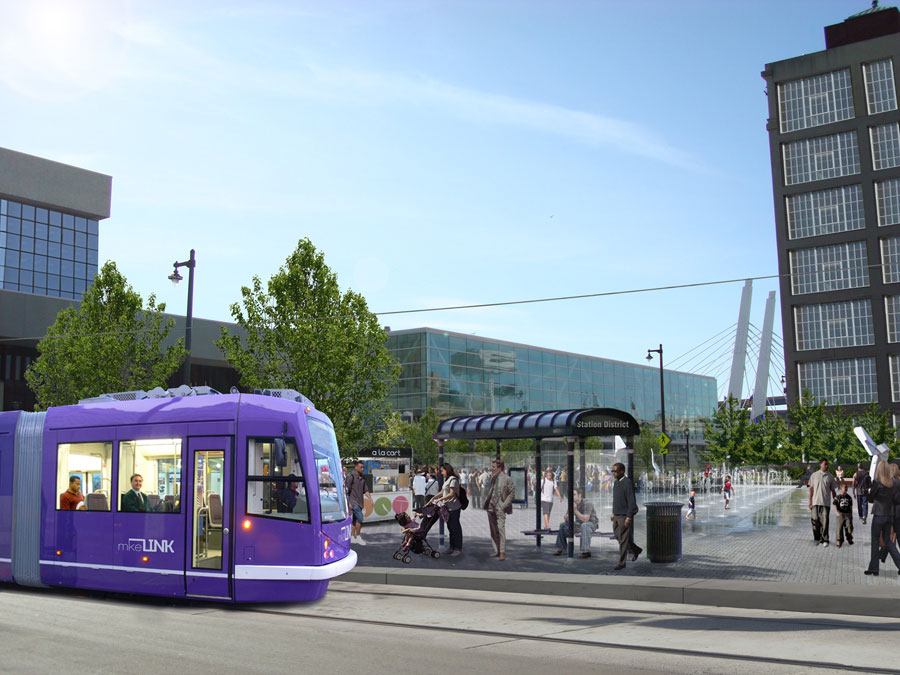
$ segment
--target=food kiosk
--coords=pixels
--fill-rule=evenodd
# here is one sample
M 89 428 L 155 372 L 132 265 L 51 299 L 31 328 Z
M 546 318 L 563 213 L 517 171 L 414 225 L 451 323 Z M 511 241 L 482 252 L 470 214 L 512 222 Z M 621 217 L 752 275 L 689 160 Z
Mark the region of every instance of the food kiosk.
M 364 462 L 364 477 L 370 494 L 365 496 L 364 515 L 366 521 L 393 520 L 396 514 L 408 511 L 413 503 L 411 484 L 412 448 L 374 447 L 361 450 L 357 459 Z

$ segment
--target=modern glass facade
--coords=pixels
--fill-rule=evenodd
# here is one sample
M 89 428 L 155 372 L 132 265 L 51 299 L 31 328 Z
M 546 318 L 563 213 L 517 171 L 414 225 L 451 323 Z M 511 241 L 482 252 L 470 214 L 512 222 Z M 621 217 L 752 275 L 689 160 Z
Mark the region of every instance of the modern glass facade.
M 641 423 L 660 419 L 659 367 L 632 364 L 426 328 L 391 332 L 388 347 L 402 366 L 401 380 L 391 394 L 391 402 L 395 411 L 411 413 L 416 419 L 431 407 L 442 417 L 509 411 L 513 412 L 594 407 L 610 407 L 629 412 Z M 717 387 L 715 378 L 665 370 L 666 421 L 669 429 L 701 431 L 700 419 L 713 414 L 717 403 Z
M 94 278 L 98 268 L 98 221 L 57 210 L 47 209 L 8 199 L 0 199 L 0 289 L 80 300 L 84 291 Z

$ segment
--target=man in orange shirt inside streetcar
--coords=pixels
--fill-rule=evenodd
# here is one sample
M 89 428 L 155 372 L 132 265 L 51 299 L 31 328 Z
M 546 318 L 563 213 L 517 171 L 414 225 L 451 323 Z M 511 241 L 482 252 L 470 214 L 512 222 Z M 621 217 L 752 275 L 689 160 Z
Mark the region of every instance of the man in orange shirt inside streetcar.
M 84 496 L 81 491 L 81 479 L 77 476 L 71 476 L 68 489 L 60 495 L 60 510 L 74 510 L 83 509 Z

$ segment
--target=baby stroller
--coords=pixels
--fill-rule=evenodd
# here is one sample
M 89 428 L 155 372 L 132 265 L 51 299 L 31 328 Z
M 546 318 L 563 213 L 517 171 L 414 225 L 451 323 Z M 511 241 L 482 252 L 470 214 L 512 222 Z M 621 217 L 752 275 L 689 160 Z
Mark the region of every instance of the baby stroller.
M 415 514 L 421 517 L 418 521 L 412 518 L 406 512 L 395 515 L 398 524 L 405 530 L 400 548 L 393 554 L 393 558 L 406 564 L 410 564 L 412 559 L 410 553 L 429 556 L 435 559 L 440 558 L 440 552 L 436 550 L 427 542 L 426 535 L 433 525 L 442 516 L 440 507 L 433 505 L 428 505 Z

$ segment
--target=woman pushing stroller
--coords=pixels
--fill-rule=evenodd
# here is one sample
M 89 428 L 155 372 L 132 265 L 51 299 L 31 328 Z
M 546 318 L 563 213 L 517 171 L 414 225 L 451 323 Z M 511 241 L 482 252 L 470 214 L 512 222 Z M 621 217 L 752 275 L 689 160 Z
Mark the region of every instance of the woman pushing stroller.
M 425 510 L 430 506 L 434 506 L 439 510 L 441 518 L 447 523 L 449 532 L 449 556 L 454 557 L 461 555 L 463 541 L 460 520 L 460 511 L 461 505 L 459 497 L 460 485 L 459 476 L 450 464 L 444 463 L 440 469 L 444 480 L 442 490 L 427 503 Z

